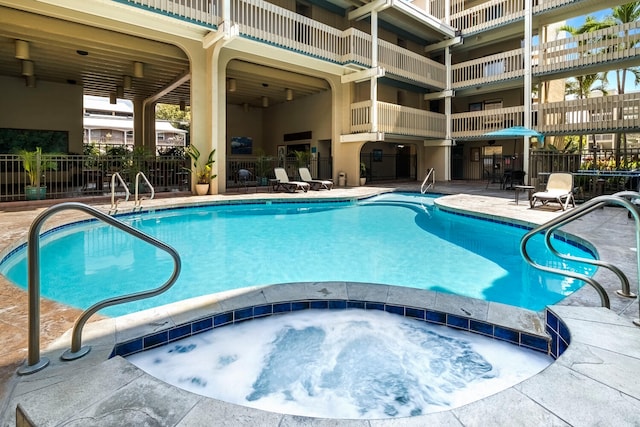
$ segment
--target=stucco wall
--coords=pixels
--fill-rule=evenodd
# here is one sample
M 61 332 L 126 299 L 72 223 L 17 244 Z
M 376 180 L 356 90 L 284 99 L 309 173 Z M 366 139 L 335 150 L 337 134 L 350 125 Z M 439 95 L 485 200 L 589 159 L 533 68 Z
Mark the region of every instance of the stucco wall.
M 36 88 L 29 88 L 19 79 L 8 77 L 0 77 L 0 91 L 3 95 L 0 99 L 0 128 L 67 131 L 69 135 L 69 153 L 82 153 L 83 119 L 83 100 L 82 87 L 68 84 L 60 84 L 38 81 Z

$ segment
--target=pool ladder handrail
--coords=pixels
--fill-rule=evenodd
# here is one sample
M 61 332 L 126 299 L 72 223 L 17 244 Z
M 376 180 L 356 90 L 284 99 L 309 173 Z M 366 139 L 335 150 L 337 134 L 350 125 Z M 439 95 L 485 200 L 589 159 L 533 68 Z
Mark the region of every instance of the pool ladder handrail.
M 435 177 L 434 168 L 430 168 L 421 186 L 421 194 L 424 194 L 435 186 Z M 429 182 L 430 177 L 431 178 L 431 182 Z
M 95 304 L 84 311 L 75 322 L 72 334 L 71 349 L 66 351 L 61 357 L 62 360 L 75 360 L 87 354 L 91 350 L 90 346 L 82 347 L 82 330 L 87 320 L 98 311 L 103 308 L 151 297 L 161 294 L 170 288 L 176 282 L 181 270 L 181 258 L 175 249 L 151 236 L 128 225 L 111 216 L 83 203 L 75 202 L 65 202 L 48 208 L 37 216 L 30 227 L 28 235 L 28 305 L 29 309 L 28 318 L 28 358 L 24 365 L 16 371 L 20 375 L 27 375 L 40 371 L 49 364 L 49 359 L 40 357 L 40 263 L 39 243 L 40 230 L 45 220 L 57 212 L 73 209 L 82 211 L 141 240 L 166 252 L 173 258 L 174 266 L 172 274 L 164 284 L 157 288 L 106 299 Z
M 122 200 L 123 201 L 127 202 L 130 197 L 130 191 L 127 185 L 118 172 L 113 172 L 111 179 L 111 204 L 110 211 L 116 212 L 119 204 Z M 116 178 L 125 190 L 125 199 L 115 199 L 115 195 Z
M 615 291 L 618 295 L 629 298 L 635 298 L 636 294 L 631 292 L 628 278 L 621 270 L 612 264 L 601 260 L 578 257 L 559 253 L 552 245 L 551 238 L 556 229 L 601 207 L 608 204 L 618 205 L 626 208 L 634 218 L 635 224 L 638 272 L 640 269 L 640 223 L 640 215 L 636 207 L 629 199 L 640 199 L 640 193 L 631 191 L 624 191 L 609 195 L 598 196 L 567 212 L 533 229 L 524 235 L 520 244 L 520 251 L 522 256 L 528 264 L 540 270 L 573 278 L 589 283 L 598 293 L 603 307 L 610 308 L 609 298 L 604 288 L 595 280 L 588 276 L 573 272 L 540 265 L 531 259 L 526 248 L 527 243 L 535 234 L 545 231 L 545 246 L 556 256 L 563 259 L 580 262 L 606 268 L 616 274 L 621 281 L 621 290 Z M 640 319 L 634 319 L 633 324 L 640 326 Z M 640 278 L 638 288 L 640 293 Z
M 116 213 L 118 209 L 118 206 L 121 201 L 127 202 L 130 197 L 130 191 L 127 185 L 124 181 L 119 173 L 115 172 L 112 176 L 111 183 L 111 202 L 110 213 Z M 135 179 L 134 210 L 141 209 L 141 204 L 144 197 L 139 196 L 140 181 L 141 176 L 150 190 L 149 201 L 155 198 L 155 190 L 151 183 L 143 172 L 139 171 L 136 175 Z M 115 199 L 115 188 L 116 178 L 125 191 L 125 199 Z
M 149 200 L 154 199 L 155 194 L 155 190 L 149 181 L 144 173 L 141 171 L 136 174 L 135 183 L 134 209 L 137 208 L 141 208 L 141 204 L 144 197 L 139 197 L 139 191 L 140 177 L 142 177 L 144 181 L 149 188 L 150 192 Z

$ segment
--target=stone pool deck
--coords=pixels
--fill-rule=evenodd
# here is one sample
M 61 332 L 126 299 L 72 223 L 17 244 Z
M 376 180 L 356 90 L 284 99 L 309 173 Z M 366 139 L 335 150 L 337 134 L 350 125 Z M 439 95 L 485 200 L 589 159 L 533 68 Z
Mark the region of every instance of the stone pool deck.
M 453 410 L 411 418 L 391 420 L 324 420 L 264 412 L 194 395 L 167 385 L 149 376 L 120 358 L 107 359 L 115 343 L 200 317 L 216 309 L 225 309 L 284 299 L 309 298 L 317 299 L 339 294 L 351 298 L 368 298 L 391 304 L 419 301 L 426 306 L 453 313 L 468 312 L 472 318 L 540 334 L 542 326 L 541 315 L 497 304 L 417 290 L 376 287 L 371 291 L 360 285 L 342 283 L 306 285 L 299 291 L 291 286 L 271 287 L 272 291 L 254 288 L 205 297 L 119 318 L 97 320 L 88 324 L 84 342 L 93 346 L 88 356 L 73 362 L 62 362 L 57 358 L 70 342 L 69 326 L 76 312 L 55 304 L 43 306 L 44 343 L 51 343 L 45 352 L 52 364 L 38 373 L 22 377 L 7 374 L 0 416 L 1 426 L 16 426 L 15 411 L 19 403 L 34 425 L 86 425 L 241 426 L 406 426 L 439 425 L 465 426 L 482 425 L 640 425 L 640 385 L 636 379 L 640 368 L 640 329 L 629 320 L 638 317 L 638 300 L 617 297 L 613 291 L 619 287 L 610 273 L 599 271 L 596 276 L 606 287 L 612 302 L 612 310 L 600 308 L 597 294 L 587 286 L 552 309 L 566 324 L 571 334 L 571 346 L 556 362 L 539 374 L 511 388 L 482 400 Z M 590 241 L 604 258 L 622 268 L 637 289 L 637 270 L 635 225 L 621 208 L 604 208 L 563 228 Z M 488 197 L 483 194 L 461 194 L 439 200 L 450 209 L 461 209 L 486 215 L 505 216 L 532 224 L 543 223 L 559 213 L 540 209 L 530 210 L 526 203 L 515 204 L 512 197 Z M 13 337 L 7 342 L 14 343 L 13 360 L 4 352 L 5 367 L 15 367 L 26 353 L 24 294 L 0 277 L 0 287 L 5 298 L 0 304 L 3 337 Z M 178 202 L 187 203 L 232 197 L 360 197 L 382 190 L 366 186 L 362 189 L 343 189 L 294 195 L 283 194 L 233 195 L 153 202 L 159 206 Z M 26 229 L 37 211 L 0 212 L 2 250 L 25 236 Z M 74 212 L 64 216 L 64 222 L 77 216 Z

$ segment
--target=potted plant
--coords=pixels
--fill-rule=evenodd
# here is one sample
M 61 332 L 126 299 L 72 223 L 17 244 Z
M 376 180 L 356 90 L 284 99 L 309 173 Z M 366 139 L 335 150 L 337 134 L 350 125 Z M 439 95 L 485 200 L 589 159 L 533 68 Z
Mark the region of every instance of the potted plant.
M 185 149 L 185 151 L 193 161 L 192 168 L 187 170 L 195 174 L 196 183 L 195 190 L 197 195 L 204 195 L 208 193 L 211 180 L 217 177 L 217 175 L 212 173 L 212 167 L 215 162 L 213 158 L 216 150 L 214 149 L 210 152 L 205 163 L 201 166 L 198 164 L 201 153 L 195 146 L 191 145 Z
M 41 177 L 43 177 L 46 170 L 57 170 L 57 163 L 46 157 L 43 157 L 41 147 L 37 147 L 35 151 L 22 150 L 17 153 L 22 161 L 22 165 L 27 175 L 29 183 L 25 188 L 25 196 L 27 200 L 42 200 L 46 198 L 46 186 L 41 185 Z
M 266 186 L 268 182 L 268 177 L 273 165 L 272 164 L 272 157 L 266 155 L 260 151 L 257 155 L 256 160 L 255 169 L 256 176 L 260 185 L 262 186 Z
M 360 185 L 365 185 L 366 183 L 366 178 L 367 168 L 365 163 L 361 161 L 360 166 Z

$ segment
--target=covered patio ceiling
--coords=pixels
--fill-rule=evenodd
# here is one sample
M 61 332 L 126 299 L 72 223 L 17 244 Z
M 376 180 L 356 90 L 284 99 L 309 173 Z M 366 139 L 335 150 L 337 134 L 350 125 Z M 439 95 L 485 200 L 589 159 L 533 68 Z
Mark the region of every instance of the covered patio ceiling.
M 84 94 L 103 97 L 121 91 L 118 98 L 131 100 L 148 98 L 156 95 L 190 72 L 190 64 L 187 55 L 176 46 L 130 35 L 98 28 L 57 18 L 53 18 L 11 8 L 0 6 L 0 76 L 24 79 L 27 85 L 27 77 L 23 75 L 23 61 L 32 62 L 36 88 L 39 81 L 82 86 Z M 307 96 L 329 89 L 326 81 L 254 64 L 233 61 L 227 70 L 227 80 L 235 80 L 233 92 L 227 89 L 227 103 L 262 107 L 262 96 L 268 97 L 270 106 Z M 190 82 L 189 79 L 161 97 L 157 102 L 178 105 L 182 102 L 190 106 Z M 16 41 L 26 42 L 29 59 L 17 59 Z M 142 67 L 142 74 L 136 74 L 136 67 Z

